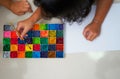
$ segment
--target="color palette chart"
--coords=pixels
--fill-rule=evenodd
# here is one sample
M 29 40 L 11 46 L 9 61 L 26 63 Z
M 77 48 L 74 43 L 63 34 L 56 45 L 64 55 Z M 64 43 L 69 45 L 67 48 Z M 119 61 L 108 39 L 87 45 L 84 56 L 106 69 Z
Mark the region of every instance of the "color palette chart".
M 63 58 L 64 56 L 64 44 L 63 33 L 64 35 L 63 31 L 64 29 L 63 24 L 35 24 L 32 29 L 33 30 L 31 30 L 27 33 L 27 37 L 24 38 L 24 40 L 22 40 L 17 36 L 16 31 L 13 30 L 11 25 L 4 25 L 3 42 L 3 57 L 6 58 Z

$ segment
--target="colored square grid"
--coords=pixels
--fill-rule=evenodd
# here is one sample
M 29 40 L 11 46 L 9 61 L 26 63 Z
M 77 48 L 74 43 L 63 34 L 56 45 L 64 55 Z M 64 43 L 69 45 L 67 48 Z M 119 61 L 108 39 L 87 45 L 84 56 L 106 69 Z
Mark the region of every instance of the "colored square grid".
M 26 37 L 24 37 L 24 40 L 22 40 L 17 36 L 16 31 L 12 30 L 12 27 L 9 25 L 4 25 L 3 40 L 3 57 L 6 58 L 63 58 L 64 56 L 64 52 L 63 54 L 64 48 L 64 42 L 63 38 L 64 38 L 63 34 L 64 36 L 63 29 L 64 31 L 63 24 L 35 24 L 33 28 L 28 32 Z

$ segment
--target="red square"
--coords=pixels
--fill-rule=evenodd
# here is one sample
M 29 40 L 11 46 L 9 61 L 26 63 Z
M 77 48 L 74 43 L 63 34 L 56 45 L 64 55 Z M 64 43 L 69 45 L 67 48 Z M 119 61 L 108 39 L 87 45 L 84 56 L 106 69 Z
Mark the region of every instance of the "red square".
M 56 46 L 56 50 L 59 51 L 63 51 L 63 44 L 57 44 Z
M 25 51 L 25 45 L 23 44 L 19 44 L 18 47 L 18 51 Z
M 33 46 L 33 50 L 36 51 L 40 51 L 40 44 L 34 44 Z
M 56 43 L 59 44 L 63 44 L 63 38 L 57 38 Z
M 16 38 L 11 38 L 11 44 L 18 44 L 18 39 Z
M 10 53 L 10 58 L 17 58 L 17 51 L 14 51 Z
M 16 31 L 11 31 L 11 38 L 17 38 L 18 37 L 16 33 Z

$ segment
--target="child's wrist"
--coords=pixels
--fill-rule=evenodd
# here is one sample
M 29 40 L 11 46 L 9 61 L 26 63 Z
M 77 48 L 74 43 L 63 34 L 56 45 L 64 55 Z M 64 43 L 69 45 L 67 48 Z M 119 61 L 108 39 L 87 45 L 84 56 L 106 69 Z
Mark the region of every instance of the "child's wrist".
M 103 22 L 98 19 L 93 19 L 92 23 L 94 23 L 98 25 L 101 25 L 102 23 Z

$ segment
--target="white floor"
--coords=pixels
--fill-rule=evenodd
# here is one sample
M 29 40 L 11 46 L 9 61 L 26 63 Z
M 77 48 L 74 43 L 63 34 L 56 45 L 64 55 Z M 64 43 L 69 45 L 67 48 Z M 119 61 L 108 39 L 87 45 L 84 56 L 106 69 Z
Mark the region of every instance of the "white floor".
M 119 76 L 120 70 L 120 51 L 102 52 L 87 52 L 71 53 L 73 54 L 66 53 L 64 59 L 3 59 L 2 56 L 2 50 L 0 53 L 0 79 L 120 79 L 120 74 Z M 2 37 L 2 33 L 3 29 L 2 30 L 2 25 L 11 22 L 9 21 L 16 22 L 24 18 L 26 18 L 26 16 L 20 17 L 16 19 L 17 16 L 14 15 L 8 11 L 7 11 L 3 8 L 0 7 L 0 16 L 1 14 L 0 21 L 0 36 Z M 0 49 L 2 49 L 2 38 L 0 40 Z M 15 17 L 10 17 L 10 16 L 14 16 Z

